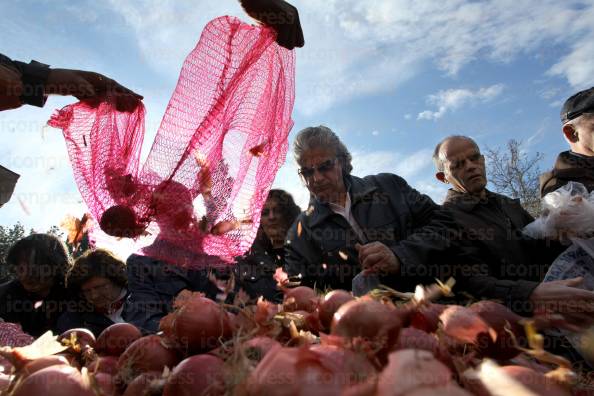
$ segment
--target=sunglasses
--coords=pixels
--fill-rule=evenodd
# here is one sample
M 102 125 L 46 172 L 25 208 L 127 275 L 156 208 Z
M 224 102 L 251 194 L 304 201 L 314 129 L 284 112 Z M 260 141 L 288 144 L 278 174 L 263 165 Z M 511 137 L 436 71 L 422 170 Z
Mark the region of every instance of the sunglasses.
M 314 167 L 302 167 L 298 170 L 298 174 L 302 177 L 306 179 L 311 178 L 314 174 L 316 169 L 320 173 L 327 173 L 333 169 L 337 159 L 329 159 Z

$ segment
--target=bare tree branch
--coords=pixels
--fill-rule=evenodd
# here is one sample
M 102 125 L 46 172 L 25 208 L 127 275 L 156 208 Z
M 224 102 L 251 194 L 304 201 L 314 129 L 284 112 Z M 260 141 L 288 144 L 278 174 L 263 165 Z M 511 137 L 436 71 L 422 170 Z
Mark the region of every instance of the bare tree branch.
M 535 217 L 540 213 L 540 197 L 538 177 L 540 173 L 539 164 L 543 157 L 543 154 L 538 152 L 532 157 L 528 157 L 527 153 L 522 151 L 522 142 L 514 139 L 509 140 L 505 149 L 497 148 L 488 148 L 485 153 L 488 164 L 488 175 L 489 181 L 497 192 L 514 198 L 518 198 L 525 209 Z

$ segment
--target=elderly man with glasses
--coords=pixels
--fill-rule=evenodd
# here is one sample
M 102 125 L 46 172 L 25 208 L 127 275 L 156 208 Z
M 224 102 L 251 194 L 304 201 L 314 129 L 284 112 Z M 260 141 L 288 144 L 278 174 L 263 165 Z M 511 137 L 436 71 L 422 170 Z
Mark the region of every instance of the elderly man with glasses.
M 444 252 L 452 248 L 448 239 L 448 231 L 454 224 L 451 218 L 428 197 L 411 188 L 404 179 L 396 175 L 385 173 L 360 178 L 352 175 L 351 154 L 337 136 L 326 126 L 305 128 L 297 135 L 294 145 L 294 154 L 299 167 L 299 173 L 311 196 L 309 208 L 299 216 L 289 231 L 286 246 L 286 268 L 289 276 L 299 279 L 303 285 L 314 286 L 322 290 L 326 288 L 350 290 L 353 277 L 362 271 L 366 273 L 377 273 L 382 283 L 404 290 L 413 290 L 417 283 L 450 276 L 439 271 Z M 458 257 L 458 252 L 454 252 L 448 257 Z M 433 268 L 427 264 L 436 264 Z

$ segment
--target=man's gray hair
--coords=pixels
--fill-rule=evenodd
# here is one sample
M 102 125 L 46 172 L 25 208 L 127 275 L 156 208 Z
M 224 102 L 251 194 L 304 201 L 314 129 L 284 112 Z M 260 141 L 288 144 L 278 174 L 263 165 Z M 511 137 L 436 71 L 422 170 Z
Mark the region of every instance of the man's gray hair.
M 296 136 L 293 146 L 294 157 L 297 163 L 301 165 L 301 159 L 303 154 L 312 149 L 318 149 L 322 148 L 334 151 L 337 158 L 340 162 L 344 175 L 349 175 L 352 170 L 352 156 L 346 147 L 332 130 L 325 126 L 321 125 L 316 127 L 309 127 L 302 130 Z
M 450 135 L 439 142 L 436 146 L 434 150 L 432 158 L 438 172 L 444 172 L 444 160 L 440 157 L 440 153 L 441 147 L 445 142 L 449 140 L 458 139 L 465 140 L 473 144 L 476 148 L 479 153 L 480 149 L 477 143 L 471 138 L 467 136 L 461 135 Z

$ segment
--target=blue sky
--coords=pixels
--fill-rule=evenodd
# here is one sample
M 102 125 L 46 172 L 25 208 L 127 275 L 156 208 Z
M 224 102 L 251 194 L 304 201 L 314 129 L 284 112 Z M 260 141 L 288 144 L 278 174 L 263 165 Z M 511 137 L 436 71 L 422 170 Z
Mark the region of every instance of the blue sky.
M 430 156 L 436 143 L 449 134 L 467 134 L 476 139 L 482 148 L 502 146 L 511 138 L 522 139 L 527 153 L 543 152 L 542 169 L 551 166 L 557 153 L 567 148 L 560 131 L 559 109 L 563 101 L 574 92 L 594 85 L 594 1 L 510 0 L 296 0 L 292 3 L 299 8 L 307 45 L 297 51 L 297 96 L 293 117 L 296 122 L 289 139 L 306 126 L 325 124 L 339 134 L 353 154 L 355 176 L 387 171 L 399 174 L 440 203 L 446 188 L 435 180 Z M 0 52 L 22 61 L 33 59 L 59 67 L 86 69 L 101 72 L 144 95 L 148 114 L 146 146 L 150 143 L 173 90 L 185 55 L 193 48 L 206 22 L 220 15 L 235 15 L 248 20 L 235 0 L 110 0 L 106 1 L 14 0 L 0 4 L 3 21 Z M 44 126 L 52 111 L 73 101 L 68 98 L 51 97 L 44 109 L 24 108 L 0 113 L 0 163 L 22 175 L 13 199 L 0 210 L 0 225 L 8 226 L 18 222 L 41 231 L 59 223 L 66 214 L 81 216 L 85 209 L 76 188 L 60 131 Z M 297 175 L 290 151 L 274 185 L 291 191 L 303 208 L 308 196 Z

